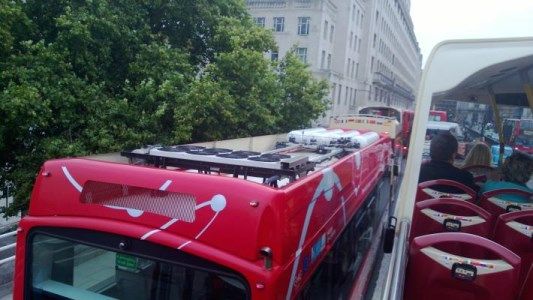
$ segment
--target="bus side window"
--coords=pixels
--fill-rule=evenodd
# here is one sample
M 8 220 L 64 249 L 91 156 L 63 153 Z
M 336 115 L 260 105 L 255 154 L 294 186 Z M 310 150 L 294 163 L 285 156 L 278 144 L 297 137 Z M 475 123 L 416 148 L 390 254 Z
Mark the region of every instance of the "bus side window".
M 349 297 L 352 285 L 346 285 L 347 280 L 353 280 L 353 278 L 358 272 L 363 262 L 363 259 L 370 248 L 371 244 L 376 233 L 376 227 L 380 222 L 382 209 L 386 203 L 386 193 L 379 193 L 376 187 L 373 192 L 369 194 L 362 207 L 358 211 L 349 223 L 330 251 L 304 286 L 297 299 L 302 300 L 345 299 Z

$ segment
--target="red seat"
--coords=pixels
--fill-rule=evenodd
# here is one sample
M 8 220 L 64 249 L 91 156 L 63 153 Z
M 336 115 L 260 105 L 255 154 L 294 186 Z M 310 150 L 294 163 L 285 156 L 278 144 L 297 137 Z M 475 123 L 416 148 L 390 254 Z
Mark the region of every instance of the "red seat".
M 444 300 L 452 299 L 457 300 L 507 300 L 516 299 L 518 294 L 520 266 L 521 262 L 520 257 L 501 245 L 482 237 L 466 233 L 438 233 L 417 237 L 411 243 L 405 288 L 404 299 L 415 300 L 419 299 Z M 485 255 L 468 256 L 471 249 L 477 249 Z M 450 245 L 458 250 L 453 252 L 447 251 Z
M 486 192 L 481 195 L 479 205 L 490 213 L 496 218 L 501 214 L 513 211 L 525 210 L 529 210 L 533 209 L 533 203 L 519 203 L 510 201 L 503 200 L 497 196 L 504 194 L 509 194 L 520 195 L 526 197 L 531 197 L 533 194 L 529 192 L 518 189 L 499 189 L 487 192 Z
M 475 183 L 480 186 L 488 180 L 488 179 L 487 175 L 475 175 L 474 178 L 473 177 Z
M 494 233 L 494 241 L 497 242 L 511 250 L 522 258 L 522 270 L 520 276 L 521 282 L 525 283 L 527 274 L 533 266 L 533 210 L 526 210 L 524 211 L 512 212 L 500 215 L 496 222 Z M 530 285 L 531 292 L 533 295 L 533 286 Z M 533 278 L 528 279 L 533 285 Z M 533 272 L 530 272 L 530 276 L 533 277 Z
M 423 182 L 418 184 L 418 188 L 416 198 L 416 202 L 429 199 L 438 198 L 453 198 L 460 199 L 472 202 L 476 202 L 476 192 L 472 189 L 458 182 L 450 180 L 442 179 L 432 180 Z M 462 193 L 448 193 L 442 192 L 435 190 L 435 186 L 439 186 L 454 187 L 464 192 Z
M 533 299 L 533 265 L 531 265 L 527 276 L 526 275 L 526 279 L 522 285 L 522 290 L 520 295 L 519 300 L 529 300 Z
M 475 204 L 458 199 L 445 198 L 420 201 L 415 204 L 411 234 L 411 239 L 423 235 L 450 231 L 455 232 L 459 231 L 478 235 L 489 238 L 492 234 L 492 228 L 493 220 L 491 214 L 486 211 Z

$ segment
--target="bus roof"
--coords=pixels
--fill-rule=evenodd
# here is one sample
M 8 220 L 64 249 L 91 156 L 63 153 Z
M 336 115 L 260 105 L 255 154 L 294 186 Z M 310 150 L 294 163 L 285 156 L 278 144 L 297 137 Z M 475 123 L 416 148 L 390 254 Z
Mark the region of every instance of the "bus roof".
M 437 121 L 428 121 L 428 124 L 427 129 L 445 130 L 449 130 L 453 128 L 458 128 L 459 126 L 459 124 L 451 122 Z
M 533 40 L 529 38 L 520 38 L 518 39 L 483 40 L 474 41 L 470 40 L 445 42 L 440 44 L 435 48 L 434 52 L 444 53 L 439 58 L 438 63 L 452 62 L 460 51 L 462 63 L 452 67 L 442 68 L 438 66 L 443 73 L 439 77 L 439 88 L 435 87 L 432 101 L 435 102 L 446 99 L 483 104 L 491 104 L 490 91 L 494 94 L 496 103 L 500 105 L 509 105 L 526 107 L 531 105 L 524 90 L 524 84 L 531 83 L 533 76 L 533 55 L 531 51 Z M 446 73 L 455 73 L 456 75 Z
M 102 226 L 120 227 L 121 233 L 203 255 L 210 259 L 217 258 L 238 261 L 252 268 L 262 268 L 257 250 L 264 246 L 269 246 L 275 254 L 273 263 L 284 265 L 293 258 L 301 233 L 289 224 L 303 224 L 309 202 L 315 202 L 323 193 L 328 201 L 319 201 L 316 206 L 321 213 L 310 226 L 308 239 L 313 238 L 333 213 L 340 215 L 345 202 L 330 205 L 329 201 L 334 193 L 351 190 L 355 198 L 351 211 L 363 202 L 384 171 L 391 150 L 388 135 L 382 134 L 375 142 L 360 149 L 354 149 L 344 156 L 330 161 L 326 167 L 319 168 L 280 188 L 246 180 L 215 170 L 211 173 L 206 170 L 193 172 L 173 167 L 135 165 L 117 154 L 101 155 L 83 158 L 50 160 L 43 165 L 34 187 L 26 221 L 38 218 L 49 220 L 67 220 L 71 227 L 82 227 L 88 222 L 96 222 Z M 356 183 L 364 187 L 356 192 L 351 187 Z M 212 142 L 219 146 L 225 145 L 224 141 Z M 254 137 L 260 141 L 266 137 Z M 237 146 L 236 140 L 231 141 Z

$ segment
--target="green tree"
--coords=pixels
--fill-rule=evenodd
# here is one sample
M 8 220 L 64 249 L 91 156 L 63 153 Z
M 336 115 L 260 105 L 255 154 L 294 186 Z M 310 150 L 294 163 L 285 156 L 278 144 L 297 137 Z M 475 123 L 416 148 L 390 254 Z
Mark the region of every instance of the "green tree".
M 42 163 L 47 159 L 114 151 L 147 143 L 173 144 L 270 133 L 288 129 L 292 126 L 303 126 L 320 113 L 325 85 L 313 80 L 306 66 L 290 55 L 279 66 L 265 58 L 264 53 L 276 47 L 271 32 L 253 25 L 242 0 L 169 0 L 155 1 L 99 0 L 83 1 L 61 0 L 0 0 L 0 140 L 0 187 L 9 184 L 14 186 L 16 201 L 8 214 L 26 208 L 33 181 Z M 296 110 L 299 115 L 295 120 L 285 120 L 295 116 L 288 110 Z
M 313 78 L 306 65 L 296 56 L 294 52 L 290 51 L 279 63 L 277 72 L 280 79 L 282 95 L 278 105 L 279 117 L 278 126 L 281 131 L 284 132 L 299 128 L 309 127 L 311 121 L 317 118 L 326 110 L 327 106 L 328 85 L 325 80 L 318 81 Z
M 202 72 L 199 80 L 193 83 L 191 90 L 186 96 L 183 105 L 178 107 L 175 115 L 180 119 L 186 111 L 194 111 L 190 119 L 185 122 L 192 125 L 193 132 L 192 136 L 193 140 L 209 140 L 270 133 L 275 131 L 277 127 L 278 116 L 275 111 L 279 100 L 279 81 L 270 62 L 264 57 L 263 53 L 276 47 L 272 35 L 268 32 L 252 24 L 250 19 L 240 20 L 222 18 L 215 32 L 215 42 L 223 51 L 219 51 L 213 59 L 213 63 L 208 64 Z

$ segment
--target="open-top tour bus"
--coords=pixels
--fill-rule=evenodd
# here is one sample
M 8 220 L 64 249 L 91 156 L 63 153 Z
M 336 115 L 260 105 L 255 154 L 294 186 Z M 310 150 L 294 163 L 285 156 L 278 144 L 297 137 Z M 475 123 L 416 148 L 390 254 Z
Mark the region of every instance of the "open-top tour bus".
M 365 130 L 312 128 L 281 135 L 262 136 L 189 145 L 143 147 L 118 154 L 48 161 L 42 167 L 33 190 L 28 215 L 20 221 L 17 240 L 14 299 L 342 299 L 362 297 L 371 286 L 372 268 L 380 261 L 384 227 L 389 216 L 390 199 L 392 142 L 387 133 Z
M 531 198 L 531 193 L 518 190 L 501 190 L 478 195 L 466 188 L 464 194 L 429 193 L 430 187 L 438 183 L 461 187 L 461 183 L 438 181 L 418 184 L 417 179 L 419 175 L 428 122 L 427 116 L 431 106 L 441 100 L 447 99 L 487 104 L 491 106 L 495 114 L 496 126 L 501 134 L 502 124 L 498 109 L 501 104 L 533 108 L 533 38 L 515 38 L 511 39 L 465 40 L 442 42 L 434 48 L 426 64 L 417 98 L 414 123 L 407 163 L 395 213 L 399 223 L 387 280 L 382 299 L 499 299 L 533 299 L 533 207 L 532 203 L 514 203 L 501 200 L 498 196 L 504 193 L 516 193 Z M 499 149 L 504 151 L 504 144 Z
M 412 126 L 413 116 L 413 112 L 406 110 L 402 110 L 392 107 L 376 106 L 361 107 L 358 114 L 352 114 L 333 117 L 330 121 L 329 128 L 338 128 L 362 130 L 368 130 L 385 133 L 391 138 L 392 146 L 394 150 L 393 162 L 391 164 L 395 166 L 395 174 L 401 173 L 402 157 L 407 154 L 407 146 Z

